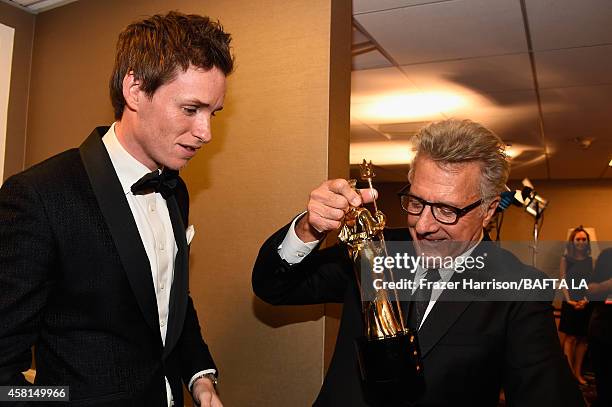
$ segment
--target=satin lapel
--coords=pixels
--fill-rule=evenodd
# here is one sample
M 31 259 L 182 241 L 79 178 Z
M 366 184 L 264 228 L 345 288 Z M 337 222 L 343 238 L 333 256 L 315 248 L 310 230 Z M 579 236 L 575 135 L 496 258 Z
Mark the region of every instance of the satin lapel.
M 182 331 L 188 299 L 188 250 L 186 238 L 186 229 L 182 220 L 178 204 L 175 197 L 173 196 L 167 199 L 167 204 L 173 229 L 175 239 L 178 249 L 175 261 L 174 274 L 170 297 L 168 326 L 164 351 L 164 358 L 168 355 L 176 344 Z
M 106 133 L 107 128 L 97 127 L 80 147 L 80 154 L 101 211 L 108 227 L 135 297 L 148 325 L 159 334 L 160 330 L 156 299 L 153 284 L 150 264 L 133 216 L 126 198 L 109 156 L 101 140 L 102 136 Z
M 481 295 L 467 290 L 460 298 L 456 292 L 453 293 L 448 290 L 444 290 L 438 299 L 418 332 L 418 336 L 421 353 L 423 357 L 431 350 L 446 333 L 471 303 L 471 300 L 461 301 L 461 298 L 469 299 Z M 456 272 L 452 276 L 451 281 L 460 282 L 465 278 L 470 278 L 467 270 L 463 275 Z M 480 244 L 473 250 L 471 257 L 477 257 L 483 255 L 484 245 Z M 490 241 L 486 233 L 482 241 Z
M 470 302 L 450 302 L 444 300 L 445 292 L 443 292 L 428 315 L 423 324 L 418 332 L 419 343 L 422 357 L 426 356 L 428 352 L 432 349 L 470 304 Z

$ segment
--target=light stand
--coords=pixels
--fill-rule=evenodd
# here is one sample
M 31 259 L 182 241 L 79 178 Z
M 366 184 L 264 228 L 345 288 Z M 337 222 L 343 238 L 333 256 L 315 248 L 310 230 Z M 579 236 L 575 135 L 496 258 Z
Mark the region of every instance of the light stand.
M 534 217 L 534 227 L 533 231 L 534 241 L 532 248 L 533 249 L 532 258 L 532 264 L 535 268 L 537 264 L 537 251 L 539 232 L 543 223 L 543 213 L 548 204 L 548 201 L 539 195 L 538 195 L 529 179 L 525 178 L 522 182 L 524 188 L 520 191 L 516 191 L 515 197 L 523 206 L 526 212 Z

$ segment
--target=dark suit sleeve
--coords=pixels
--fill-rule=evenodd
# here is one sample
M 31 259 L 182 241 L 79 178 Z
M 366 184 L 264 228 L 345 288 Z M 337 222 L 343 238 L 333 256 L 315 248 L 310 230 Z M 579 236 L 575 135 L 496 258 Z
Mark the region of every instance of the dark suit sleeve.
M 513 312 L 508 316 L 509 320 L 507 327 L 506 367 L 504 385 L 506 399 L 508 407 L 538 407 L 546 405 L 561 407 L 573 407 L 584 406 L 584 401 L 567 363 L 561 351 L 552 313 L 551 303 L 533 302 L 518 302 L 513 304 Z
M 31 347 L 36 341 L 44 307 L 48 296 L 50 280 L 49 274 L 55 259 L 54 243 L 50 227 L 45 215 L 42 200 L 33 187 L 26 182 L 24 176 L 18 175 L 7 180 L 0 190 L 0 384 L 24 384 L 24 379 L 20 372 L 27 370 L 31 364 Z
M 344 297 L 349 279 L 354 279 L 352 265 L 345 248 L 336 245 L 322 250 L 315 249 L 298 264 L 290 265 L 279 257 L 278 248 L 288 231 L 290 224 L 282 228 L 270 237 L 262 246 L 254 266 L 252 277 L 252 284 L 255 294 L 264 301 L 276 305 L 293 305 L 316 304 L 332 302 L 340 303 L 344 301 Z
M 601 252 L 597 260 L 592 276 L 592 282 L 602 282 L 612 278 L 612 248 L 607 248 Z
M 191 298 L 189 295 L 185 320 L 181 336 L 177 345 L 180 353 L 181 367 L 181 376 L 186 386 L 189 382 L 194 374 L 203 370 L 214 369 L 218 372 L 208 347 L 204 341 L 201 334 L 201 330 L 196 312 Z

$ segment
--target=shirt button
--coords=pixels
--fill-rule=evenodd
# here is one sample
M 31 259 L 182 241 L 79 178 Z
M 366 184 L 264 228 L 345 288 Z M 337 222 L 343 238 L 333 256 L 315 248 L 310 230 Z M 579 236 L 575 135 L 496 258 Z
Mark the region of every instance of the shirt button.
M 160 319 L 160 326 L 163 327 L 167 324 L 166 323 L 165 319 Z
M 163 251 L 165 248 L 165 246 L 163 242 L 160 242 L 158 246 L 161 251 Z
M 156 209 L 154 204 L 149 204 L 149 211 L 151 212 L 155 212 Z
M 300 251 L 298 253 L 297 251 L 297 256 L 301 258 L 305 256 L 305 253 Z
M 160 289 L 163 290 L 165 289 L 165 285 L 163 283 L 160 285 Z

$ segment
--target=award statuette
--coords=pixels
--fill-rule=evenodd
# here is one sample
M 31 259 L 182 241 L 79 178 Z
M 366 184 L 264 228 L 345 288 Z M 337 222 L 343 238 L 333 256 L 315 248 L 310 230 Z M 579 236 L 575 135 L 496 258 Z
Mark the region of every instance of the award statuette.
M 354 267 L 362 301 L 362 310 L 365 334 L 356 340 L 356 345 L 362 381 L 367 398 L 375 405 L 386 406 L 398 406 L 407 405 L 421 396 L 425 388 L 423 372 L 416 332 L 405 326 L 405 319 L 397 294 L 394 290 L 377 289 L 373 280 L 394 281 L 393 269 L 385 268 L 382 272 L 374 267 L 374 257 L 388 256 L 383 231 L 385 224 L 385 216 L 378 208 L 374 199 L 374 215 L 366 207 L 351 207 L 345 216 L 339 235 L 339 240 L 345 244 Z M 370 189 L 375 175 L 371 163 L 364 160 L 360 168 L 361 179 L 368 182 Z M 350 180 L 351 187 L 356 188 L 356 180 Z

